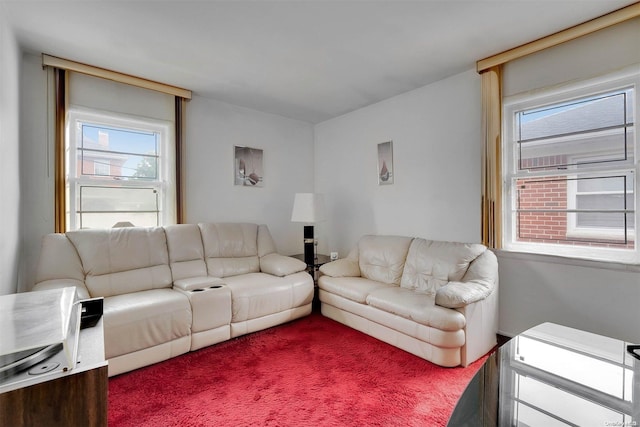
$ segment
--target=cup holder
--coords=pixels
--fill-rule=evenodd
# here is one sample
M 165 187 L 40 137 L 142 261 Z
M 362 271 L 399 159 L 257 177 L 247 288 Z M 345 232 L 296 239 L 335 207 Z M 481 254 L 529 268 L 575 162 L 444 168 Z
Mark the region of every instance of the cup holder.
M 190 292 L 200 292 L 204 291 L 204 289 L 200 289 L 200 288 L 198 289 L 194 289 Z
M 222 287 L 222 285 L 214 285 L 209 287 L 211 289 L 217 289 Z

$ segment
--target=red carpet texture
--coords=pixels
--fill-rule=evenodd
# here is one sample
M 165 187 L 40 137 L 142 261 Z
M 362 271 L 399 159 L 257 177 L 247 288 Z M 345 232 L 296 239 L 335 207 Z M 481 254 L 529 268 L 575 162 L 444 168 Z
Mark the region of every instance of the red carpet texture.
M 222 343 L 109 379 L 109 426 L 113 426 L 375 426 L 444 426 L 464 389 L 483 362 L 484 358 L 467 368 L 442 368 L 315 313 L 310 316 L 279 326 Z

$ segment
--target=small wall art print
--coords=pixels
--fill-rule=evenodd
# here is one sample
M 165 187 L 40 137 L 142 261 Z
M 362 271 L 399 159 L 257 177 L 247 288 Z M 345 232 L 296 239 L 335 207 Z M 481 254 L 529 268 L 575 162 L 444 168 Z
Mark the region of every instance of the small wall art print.
M 239 146 L 235 146 L 234 151 L 235 173 L 234 184 L 237 185 L 253 187 L 263 187 L 263 150 L 255 148 Z
M 378 185 L 389 185 L 394 183 L 393 158 L 393 145 L 392 141 L 382 143 L 378 144 Z

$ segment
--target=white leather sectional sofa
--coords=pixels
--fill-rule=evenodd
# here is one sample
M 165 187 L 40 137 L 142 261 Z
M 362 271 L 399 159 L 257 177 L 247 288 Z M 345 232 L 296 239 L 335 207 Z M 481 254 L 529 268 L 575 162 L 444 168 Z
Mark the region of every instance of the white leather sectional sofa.
M 322 314 L 326 316 L 432 362 L 442 366 L 466 366 L 491 350 L 496 344 L 498 313 L 498 265 L 495 255 L 483 245 L 433 241 L 417 238 L 394 236 L 363 236 L 347 258 L 325 264 L 320 268 L 319 291 Z
M 152 228 L 124 228 L 72 231 L 65 234 L 50 234 L 43 238 L 34 290 L 74 286 L 80 298 L 104 297 L 105 350 L 111 376 L 154 363 L 238 336 L 280 324 L 311 313 L 314 285 L 312 277 L 305 271 L 306 264 L 293 258 L 279 255 L 266 225 L 231 223 L 206 224 L 189 224 Z

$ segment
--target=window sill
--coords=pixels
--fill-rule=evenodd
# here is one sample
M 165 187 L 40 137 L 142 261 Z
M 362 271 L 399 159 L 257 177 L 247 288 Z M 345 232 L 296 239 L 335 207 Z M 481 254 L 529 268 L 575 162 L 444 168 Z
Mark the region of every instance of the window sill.
M 625 263 L 613 261 L 587 259 L 558 255 L 544 254 L 520 251 L 509 249 L 499 249 L 494 251 L 498 258 L 503 258 L 527 261 L 531 261 L 574 266 L 622 271 L 636 272 L 640 273 L 640 264 Z
M 624 245 L 624 233 L 622 232 L 613 234 L 611 231 L 587 229 L 583 228 L 568 228 L 565 236 L 569 239 L 601 240 L 605 241 L 609 240 L 613 243 Z M 627 239 L 630 243 L 635 241 L 634 232 L 630 231 L 627 234 Z

